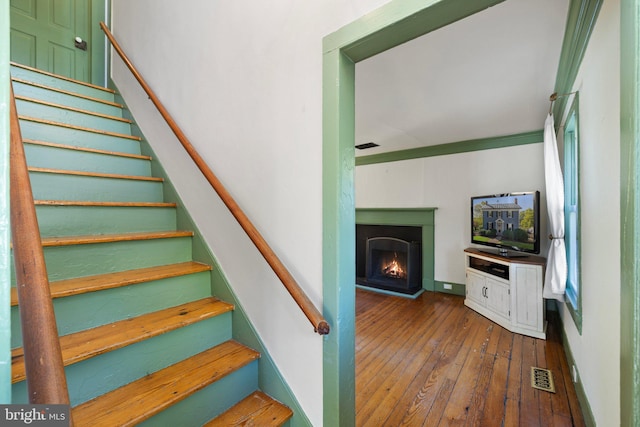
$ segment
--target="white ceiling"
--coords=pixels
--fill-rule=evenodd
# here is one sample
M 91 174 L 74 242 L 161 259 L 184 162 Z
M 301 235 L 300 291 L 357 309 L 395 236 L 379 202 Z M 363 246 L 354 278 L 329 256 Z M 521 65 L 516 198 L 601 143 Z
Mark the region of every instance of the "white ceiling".
M 549 96 L 553 92 L 568 9 L 569 0 L 507 0 L 491 8 L 356 64 L 356 145 L 369 142 L 376 142 L 380 147 L 356 151 L 357 156 L 533 131 L 542 129 L 549 106 Z

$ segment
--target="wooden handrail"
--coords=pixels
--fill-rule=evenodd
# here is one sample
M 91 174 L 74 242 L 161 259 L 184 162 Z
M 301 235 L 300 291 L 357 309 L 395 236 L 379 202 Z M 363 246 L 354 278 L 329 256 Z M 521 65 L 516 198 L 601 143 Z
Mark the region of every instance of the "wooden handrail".
M 10 84 L 10 132 L 11 136 L 10 151 L 10 200 L 12 241 L 18 298 L 23 340 L 23 345 L 29 402 L 33 404 L 70 404 L 57 327 L 33 198 L 13 90 Z
M 100 25 L 113 47 L 130 70 L 147 94 L 196 165 L 227 207 L 267 262 L 314 327 L 314 331 L 322 335 L 330 333 L 330 326 L 268 244 L 238 205 L 223 185 L 214 174 L 152 90 L 123 51 L 106 25 L 102 21 Z

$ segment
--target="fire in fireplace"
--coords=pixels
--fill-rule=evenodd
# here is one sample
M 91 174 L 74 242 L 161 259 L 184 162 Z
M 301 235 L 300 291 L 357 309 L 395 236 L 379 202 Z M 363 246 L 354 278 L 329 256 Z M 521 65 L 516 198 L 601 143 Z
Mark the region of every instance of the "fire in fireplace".
M 408 293 L 412 293 L 421 288 L 421 252 L 420 243 L 416 241 L 407 241 L 393 237 L 372 237 L 367 240 L 366 257 L 366 275 L 364 284 L 384 289 Z

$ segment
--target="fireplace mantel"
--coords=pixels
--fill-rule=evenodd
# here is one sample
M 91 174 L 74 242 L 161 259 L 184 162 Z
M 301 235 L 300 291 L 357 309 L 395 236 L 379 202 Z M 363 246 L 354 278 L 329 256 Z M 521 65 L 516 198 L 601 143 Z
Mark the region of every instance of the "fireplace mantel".
M 429 291 L 435 291 L 434 270 L 434 219 L 437 208 L 433 207 L 426 208 L 356 208 L 356 224 L 377 225 L 392 225 L 417 226 L 422 228 L 422 270 L 423 274 L 422 283 L 422 288 Z

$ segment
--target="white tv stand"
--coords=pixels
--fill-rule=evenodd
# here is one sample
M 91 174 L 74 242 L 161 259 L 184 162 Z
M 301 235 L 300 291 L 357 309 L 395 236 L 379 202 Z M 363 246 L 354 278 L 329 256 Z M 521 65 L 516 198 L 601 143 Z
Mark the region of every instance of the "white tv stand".
M 511 258 L 467 247 L 465 251 L 466 273 L 466 292 L 465 305 L 510 331 L 546 340 L 546 329 L 547 323 L 545 319 L 544 300 L 542 296 L 545 259 L 537 256 L 528 256 Z

